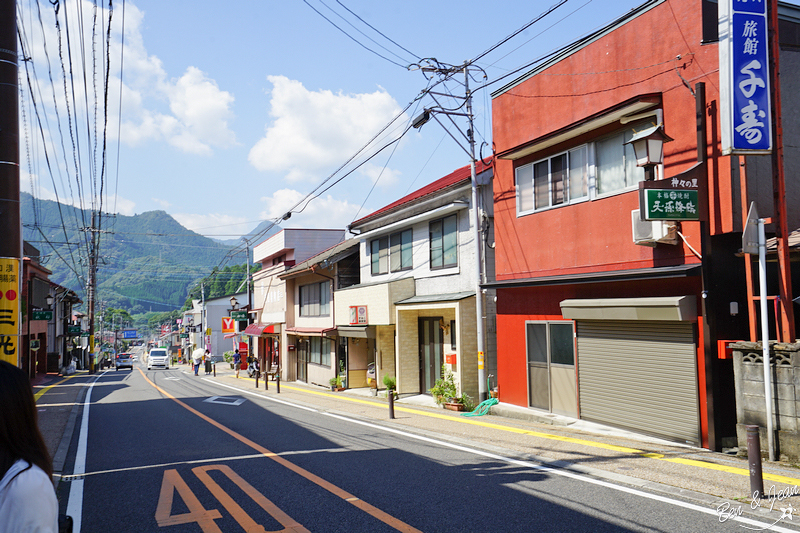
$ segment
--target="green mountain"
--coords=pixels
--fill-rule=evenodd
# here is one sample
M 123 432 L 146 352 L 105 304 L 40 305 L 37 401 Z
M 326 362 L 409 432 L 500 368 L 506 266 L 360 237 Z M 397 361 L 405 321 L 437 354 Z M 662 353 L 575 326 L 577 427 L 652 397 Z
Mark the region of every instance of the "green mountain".
M 127 310 L 133 314 L 149 311 L 170 311 L 183 306 L 189 293 L 199 280 L 209 275 L 215 267 L 220 266 L 231 247 L 188 230 L 164 211 L 152 211 L 132 216 L 104 213 L 92 223 L 91 210 L 84 210 L 49 200 L 34 199 L 30 194 L 21 193 L 23 238 L 41 251 L 41 263 L 52 271 L 51 280 L 76 291 L 86 301 L 91 228 L 96 227 L 99 238 L 97 279 L 98 299 L 104 306 Z M 243 264 L 246 259 L 243 254 L 230 262 Z

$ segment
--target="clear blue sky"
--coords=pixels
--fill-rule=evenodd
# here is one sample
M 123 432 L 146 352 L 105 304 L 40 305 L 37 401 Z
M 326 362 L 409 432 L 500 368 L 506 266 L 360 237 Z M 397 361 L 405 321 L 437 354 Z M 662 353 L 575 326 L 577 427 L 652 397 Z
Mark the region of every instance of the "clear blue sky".
M 116 0 L 112 19 L 107 164 L 104 185 L 104 210 L 130 214 L 163 209 L 186 226 L 203 234 L 231 238 L 248 232 L 261 221 L 279 216 L 331 175 L 426 87 L 424 74 L 404 67 L 422 57 L 456 65 L 478 56 L 554 6 L 558 1 L 461 1 L 274 0 L 231 3 L 178 0 L 125 0 L 124 48 L 121 44 L 123 2 Z M 352 173 L 291 218 L 287 225 L 298 227 L 341 227 L 468 163 L 467 154 L 432 120 Z M 58 51 L 58 35 L 49 1 L 41 1 L 42 25 L 33 0 L 19 0 L 29 55 L 34 58 L 42 108 L 50 110 L 49 151 L 54 178 L 44 165 L 42 141 L 28 140 L 35 164 L 28 166 L 26 140 L 22 141 L 22 189 L 52 200 L 56 191 L 62 201 L 78 203 L 71 142 L 66 124 L 60 141 L 53 109 L 53 86 L 63 125 L 67 117 Z M 626 0 L 570 0 L 478 61 L 490 82 L 614 20 L 642 2 Z M 76 6 L 83 6 L 84 35 L 91 35 L 92 1 L 61 3 L 62 40 L 70 24 L 73 58 L 80 57 Z M 490 92 L 501 84 L 474 93 L 476 139 L 491 143 Z M 381 145 L 401 132 L 419 111 L 415 104 L 377 143 Z M 92 100 L 79 93 L 71 110 L 79 122 L 91 114 Z M 81 177 L 87 205 L 100 194 L 88 170 Z M 85 121 L 78 132 L 79 144 L 88 145 Z M 363 45 L 357 43 L 313 10 L 318 10 Z M 350 13 L 349 9 L 394 42 L 390 42 Z M 447 90 L 463 95 L 459 83 L 447 83 Z M 119 78 L 121 59 L 123 88 L 121 113 Z M 48 74 L 44 51 L 49 54 L 52 71 Z M 80 87 L 79 67 L 71 78 Z M 98 20 L 107 21 L 107 12 L 98 12 Z M 89 155 L 84 153 L 81 166 L 88 166 Z M 28 123 L 28 136 L 39 129 Z M 91 57 L 91 46 L 84 45 L 85 56 Z

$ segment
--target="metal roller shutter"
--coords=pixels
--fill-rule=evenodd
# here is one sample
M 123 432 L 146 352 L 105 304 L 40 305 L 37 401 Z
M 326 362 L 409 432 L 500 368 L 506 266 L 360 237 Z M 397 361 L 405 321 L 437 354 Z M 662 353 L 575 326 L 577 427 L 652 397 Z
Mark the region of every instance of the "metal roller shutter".
M 582 419 L 646 433 L 669 439 L 699 445 L 700 438 L 696 359 L 693 324 L 687 322 L 578 320 L 576 324 L 580 412 Z

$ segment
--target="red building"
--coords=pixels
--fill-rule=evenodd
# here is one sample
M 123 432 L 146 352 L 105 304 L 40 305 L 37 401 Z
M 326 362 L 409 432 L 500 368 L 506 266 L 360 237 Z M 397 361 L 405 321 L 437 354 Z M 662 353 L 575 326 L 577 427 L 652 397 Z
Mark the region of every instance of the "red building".
M 493 93 L 493 137 L 496 147 L 495 191 L 496 281 L 486 286 L 497 289 L 498 386 L 501 401 L 718 449 L 736 432 L 731 362 L 717 357 L 717 340 L 746 338 L 748 330 L 744 261 L 735 255 L 741 247 L 742 207 L 738 156 L 721 155 L 716 3 L 693 0 L 651 0 L 592 35 L 570 45 L 529 72 Z M 638 167 L 629 142 L 634 135 L 659 124 L 673 141 L 664 144 L 664 163 L 655 168 L 655 179 L 695 177 L 708 184 L 708 222 L 639 222 L 639 183 L 645 179 L 645 169 Z M 797 81 L 799 12 L 795 6 L 781 4 L 783 109 L 797 109 L 795 91 L 788 90 Z M 757 202 L 761 216 L 770 216 L 772 207 L 770 156 L 747 156 L 747 197 Z M 707 122 L 705 138 L 698 152 L 696 89 L 703 83 L 706 103 L 699 105 Z M 797 124 L 784 122 L 784 145 L 798 146 Z M 797 166 L 796 148 L 784 154 L 788 177 Z M 791 185 L 786 203 L 797 205 L 800 191 Z M 789 227 L 800 227 L 799 212 L 789 212 Z M 706 167 L 695 168 L 699 152 L 707 157 Z

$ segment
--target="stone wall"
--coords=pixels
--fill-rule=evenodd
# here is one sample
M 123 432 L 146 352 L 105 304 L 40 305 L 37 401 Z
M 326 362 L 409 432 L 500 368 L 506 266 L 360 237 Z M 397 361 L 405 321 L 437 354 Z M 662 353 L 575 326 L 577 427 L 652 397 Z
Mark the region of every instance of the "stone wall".
M 800 343 L 789 344 L 770 342 L 773 429 L 776 448 L 776 455 L 791 461 L 800 460 L 800 400 Z M 767 423 L 762 346 L 760 342 L 738 342 L 728 345 L 733 349 L 737 423 L 737 439 L 740 450 L 745 450 L 747 445 L 746 425 L 759 425 L 762 454 L 766 456 L 768 440 L 766 430 Z

